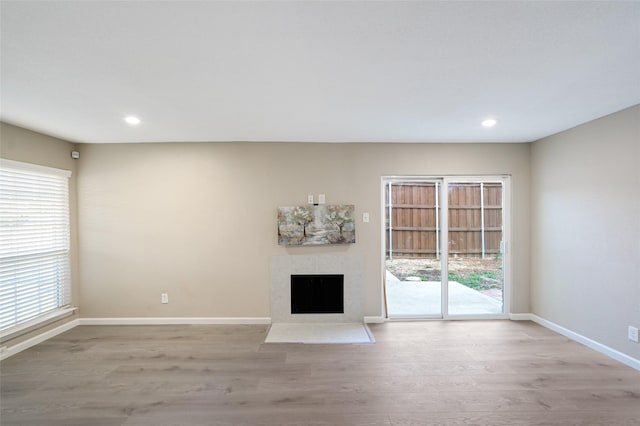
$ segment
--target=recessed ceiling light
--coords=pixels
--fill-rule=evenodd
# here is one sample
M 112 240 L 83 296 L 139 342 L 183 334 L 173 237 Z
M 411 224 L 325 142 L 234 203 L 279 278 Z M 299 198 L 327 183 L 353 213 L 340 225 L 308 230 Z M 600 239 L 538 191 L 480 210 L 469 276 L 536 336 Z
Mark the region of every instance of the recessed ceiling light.
M 133 116 L 128 116 L 124 118 L 125 122 L 126 122 L 131 125 L 136 125 L 140 124 L 141 120 L 137 117 Z
M 486 119 L 481 123 L 483 127 L 492 127 L 496 125 L 497 123 L 498 122 L 494 119 Z

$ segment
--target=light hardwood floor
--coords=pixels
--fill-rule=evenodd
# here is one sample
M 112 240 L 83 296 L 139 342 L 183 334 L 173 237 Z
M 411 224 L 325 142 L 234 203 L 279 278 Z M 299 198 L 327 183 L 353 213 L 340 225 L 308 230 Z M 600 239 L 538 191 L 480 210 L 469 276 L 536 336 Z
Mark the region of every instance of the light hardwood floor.
M 306 425 L 315 426 L 338 425 L 404 426 L 417 425 L 640 425 L 640 372 L 530 322 L 490 321 L 460 321 L 452 322 L 397 322 L 370 326 L 377 343 L 356 345 L 263 344 L 269 326 L 81 326 L 1 362 L 1 425 L 113 426 L 118 425 Z

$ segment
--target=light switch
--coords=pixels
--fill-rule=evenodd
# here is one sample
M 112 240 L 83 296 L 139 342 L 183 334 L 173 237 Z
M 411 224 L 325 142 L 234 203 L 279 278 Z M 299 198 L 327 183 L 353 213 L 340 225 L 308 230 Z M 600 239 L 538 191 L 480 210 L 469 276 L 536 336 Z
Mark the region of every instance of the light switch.
M 368 212 L 364 212 L 363 215 L 363 222 L 365 223 L 369 223 L 369 214 Z

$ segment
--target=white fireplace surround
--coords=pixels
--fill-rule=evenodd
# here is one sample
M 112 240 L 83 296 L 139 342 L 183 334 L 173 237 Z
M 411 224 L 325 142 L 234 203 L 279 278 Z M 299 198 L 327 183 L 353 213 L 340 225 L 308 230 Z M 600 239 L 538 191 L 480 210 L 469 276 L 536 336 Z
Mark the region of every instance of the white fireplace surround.
M 271 309 L 271 319 L 273 323 L 300 323 L 313 322 L 334 323 L 363 322 L 364 314 L 364 300 L 363 256 L 338 254 L 329 254 L 325 255 L 275 255 L 270 258 Z M 344 314 L 291 314 L 291 275 L 298 274 L 344 274 Z

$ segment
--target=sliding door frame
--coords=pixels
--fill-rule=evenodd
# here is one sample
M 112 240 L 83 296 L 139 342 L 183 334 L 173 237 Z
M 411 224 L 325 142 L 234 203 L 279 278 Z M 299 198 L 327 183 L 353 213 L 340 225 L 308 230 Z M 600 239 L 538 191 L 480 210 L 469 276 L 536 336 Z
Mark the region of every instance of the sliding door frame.
M 386 292 L 382 292 L 384 312 L 383 316 L 388 320 L 456 320 L 479 319 L 508 319 L 511 311 L 511 241 L 511 175 L 454 175 L 432 176 L 428 175 L 420 176 L 402 176 L 381 176 L 381 217 L 385 218 L 386 211 L 385 200 L 386 185 L 390 182 L 417 182 L 432 183 L 437 182 L 439 187 L 440 229 L 441 301 L 441 315 L 409 316 L 396 317 L 390 318 L 386 306 Z M 449 237 L 448 208 L 448 187 L 450 183 L 470 183 L 479 181 L 486 182 L 502 182 L 502 213 L 502 246 L 503 274 L 502 293 L 503 312 L 498 314 L 451 315 L 448 311 L 448 241 Z M 386 224 L 384 218 L 381 222 L 381 232 L 382 242 L 381 247 L 382 273 L 383 280 L 386 273 Z
M 386 222 L 384 219 L 387 212 L 385 204 L 385 192 L 389 183 L 423 183 L 436 184 L 438 189 L 437 197 L 439 198 L 436 210 L 436 216 L 443 211 L 441 201 L 442 193 L 442 189 L 444 185 L 444 180 L 442 176 L 383 176 L 381 182 L 381 196 L 382 218 L 381 222 L 382 250 L 382 275 L 385 285 L 386 267 Z M 442 320 L 444 313 L 442 303 L 444 299 L 442 291 L 442 277 L 440 294 L 441 304 L 440 312 L 436 314 L 427 314 L 401 315 L 390 317 L 388 310 L 385 308 L 388 306 L 386 298 L 388 294 L 383 290 L 383 300 L 384 312 L 383 316 L 388 320 L 408 321 L 417 320 Z M 442 230 L 442 215 L 440 215 L 439 222 L 439 240 L 438 242 L 440 250 L 439 258 L 442 268 L 442 257 L 444 253 L 442 243 L 444 234 Z M 392 243 L 390 234 L 390 245 Z M 389 216 L 391 222 L 391 213 Z M 390 221 L 389 225 L 393 225 Z

